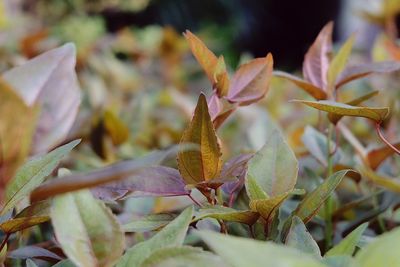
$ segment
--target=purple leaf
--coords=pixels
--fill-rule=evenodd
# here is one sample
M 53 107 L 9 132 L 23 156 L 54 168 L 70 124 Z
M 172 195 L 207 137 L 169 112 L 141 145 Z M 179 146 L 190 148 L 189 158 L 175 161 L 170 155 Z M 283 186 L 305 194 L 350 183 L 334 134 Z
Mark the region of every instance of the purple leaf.
M 46 260 L 55 260 L 59 261 L 63 259 L 58 255 L 46 249 L 36 246 L 24 246 L 26 247 L 19 248 L 8 253 L 7 257 L 10 258 L 15 259 L 19 259 L 36 258 Z
M 329 22 L 321 31 L 316 39 L 312 45 L 309 49 L 305 56 L 303 64 L 303 75 L 306 80 L 310 82 L 317 87 L 326 90 L 327 84 L 327 73 L 330 62 L 329 58 L 332 48 L 332 37 L 333 23 Z
M 41 111 L 35 135 L 32 149 L 34 153 L 38 153 L 47 151 L 64 140 L 73 124 L 81 101 L 80 90 L 75 72 L 76 54 L 76 50 L 74 44 L 67 44 L 59 48 L 44 53 L 20 66 L 14 68 L 4 73 L 3 77 L 20 95 L 29 107 L 37 104 L 41 107 Z
M 128 197 L 157 196 L 172 196 L 187 195 L 191 192 L 185 188 L 185 183 L 177 170 L 172 168 L 160 166 L 152 166 L 140 170 L 132 176 L 118 182 L 116 182 L 97 187 L 92 189 L 92 193 L 97 197 L 103 200 L 120 200 Z
M 367 76 L 374 73 L 388 73 L 396 71 L 400 69 L 400 63 L 393 61 L 383 61 L 385 62 L 380 62 L 350 66 L 345 69 L 340 75 L 336 84 L 336 88 L 338 88 L 345 84 L 357 79 Z

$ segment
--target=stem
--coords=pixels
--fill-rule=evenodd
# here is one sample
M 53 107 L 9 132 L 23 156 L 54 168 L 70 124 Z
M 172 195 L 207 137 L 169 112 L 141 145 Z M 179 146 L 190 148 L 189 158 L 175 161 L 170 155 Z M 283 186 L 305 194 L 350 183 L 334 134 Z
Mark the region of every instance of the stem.
M 0 246 L 0 253 L 2 251 L 4 247 L 7 243 L 8 240 L 10 236 L 10 234 L 6 234 Z
M 400 155 L 400 150 L 399 150 L 388 141 L 383 134 L 381 130 L 381 125 L 380 123 L 376 123 L 375 125 L 376 131 L 380 139 L 396 153 L 399 155 Z
M 196 200 L 191 196 L 191 194 L 190 194 L 188 195 L 187 195 L 194 203 L 200 207 L 203 207 L 203 205 Z
M 326 224 L 325 235 L 325 249 L 328 250 L 332 245 L 333 226 L 331 218 L 332 214 L 333 200 L 331 196 L 329 196 L 325 204 L 325 220 Z M 327 177 L 331 176 L 333 172 L 333 155 L 330 150 L 332 136 L 333 134 L 333 125 L 329 124 L 328 130 L 327 149 L 327 157 L 328 161 L 327 172 Z

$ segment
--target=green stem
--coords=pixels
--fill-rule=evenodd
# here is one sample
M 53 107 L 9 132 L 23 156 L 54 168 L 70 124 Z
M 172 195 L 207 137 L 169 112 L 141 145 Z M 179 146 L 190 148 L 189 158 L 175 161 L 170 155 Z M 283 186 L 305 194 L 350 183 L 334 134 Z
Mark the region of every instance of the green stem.
M 332 246 L 333 226 L 332 222 L 333 204 L 333 200 L 332 196 L 329 196 L 326 201 L 325 206 L 325 220 L 326 224 L 325 235 L 325 249 L 327 250 Z M 327 170 L 327 177 L 330 177 L 333 173 L 333 158 L 334 154 L 332 153 L 331 152 L 331 142 L 333 134 L 333 125 L 329 124 L 328 130 L 327 145 L 327 159 L 328 163 Z

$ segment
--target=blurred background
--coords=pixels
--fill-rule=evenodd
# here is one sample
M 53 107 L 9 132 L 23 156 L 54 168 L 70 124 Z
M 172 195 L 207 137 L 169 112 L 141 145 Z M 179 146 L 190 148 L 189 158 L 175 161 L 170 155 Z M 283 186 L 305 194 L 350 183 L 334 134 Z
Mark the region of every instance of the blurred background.
M 183 130 L 191 116 L 198 94 L 202 91 L 209 93 L 211 89 L 206 77 L 190 52 L 182 33 L 187 29 L 198 35 L 216 55 L 223 54 L 231 73 L 242 63 L 254 57 L 263 57 L 270 51 L 274 57 L 274 68 L 299 74 L 305 53 L 324 25 L 331 20 L 335 21 L 334 36 L 335 44 L 341 44 L 352 32 L 357 31 L 357 42 L 351 61 L 355 63 L 384 60 L 400 60 L 397 40 L 398 16 L 400 8 L 399 0 L 278 0 L 95 0 L 2 0 L 0 6 L 0 72 L 15 66 L 43 52 L 68 42 L 75 43 L 78 55 L 77 70 L 83 94 L 83 102 L 74 128 L 70 134 L 70 138 L 84 138 L 73 168 L 84 169 L 99 166 L 122 159 L 137 157 L 153 149 L 162 149 L 178 143 Z M 308 98 L 292 84 L 281 79 L 274 79 L 267 97 L 257 105 L 245 108 L 233 116 L 219 132 L 223 145 L 224 157 L 228 158 L 238 152 L 253 151 L 263 144 L 272 123 L 278 123 L 283 129 L 296 152 L 300 153 L 305 149 L 299 140 L 306 123 L 317 124 L 317 112 L 288 103 L 291 98 Z M 344 91 L 343 99 L 363 89 L 397 87 L 391 79 L 371 80 L 351 84 L 354 90 Z M 356 134 L 369 138 L 370 127 L 363 121 L 353 120 L 352 125 Z M 384 94 L 399 94 L 392 91 Z M 394 105 L 394 115 L 397 109 Z

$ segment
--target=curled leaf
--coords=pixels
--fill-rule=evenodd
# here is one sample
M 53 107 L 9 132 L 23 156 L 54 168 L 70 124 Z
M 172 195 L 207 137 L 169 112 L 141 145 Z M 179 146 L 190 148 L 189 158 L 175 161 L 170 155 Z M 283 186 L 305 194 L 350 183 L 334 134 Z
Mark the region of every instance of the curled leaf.
M 196 184 L 202 182 L 206 182 L 219 177 L 222 165 L 220 148 L 218 142 L 214 127 L 209 114 L 207 102 L 203 93 L 199 97 L 197 105 L 191 122 L 183 134 L 180 144 L 184 144 L 188 143 L 198 145 L 198 149 L 182 151 L 178 152 L 178 165 L 179 171 L 187 184 Z
M 258 101 L 264 97 L 268 90 L 271 77 L 272 77 L 273 59 L 272 55 L 268 54 L 265 58 L 258 58 L 253 60 L 248 63 L 241 65 L 234 75 L 232 79 L 231 84 L 227 98 L 230 102 L 234 103 L 238 103 L 243 106 L 244 105 L 248 105 Z
M 54 49 L 40 55 L 20 66 L 3 73 L 3 77 L 20 95 L 28 106 L 38 105 L 41 111 L 38 121 L 37 130 L 35 131 L 33 153 L 45 152 L 59 143 L 64 140 L 72 126 L 76 116 L 81 99 L 80 90 L 75 71 L 76 55 L 76 49 L 74 45 L 70 43 L 58 48 Z

